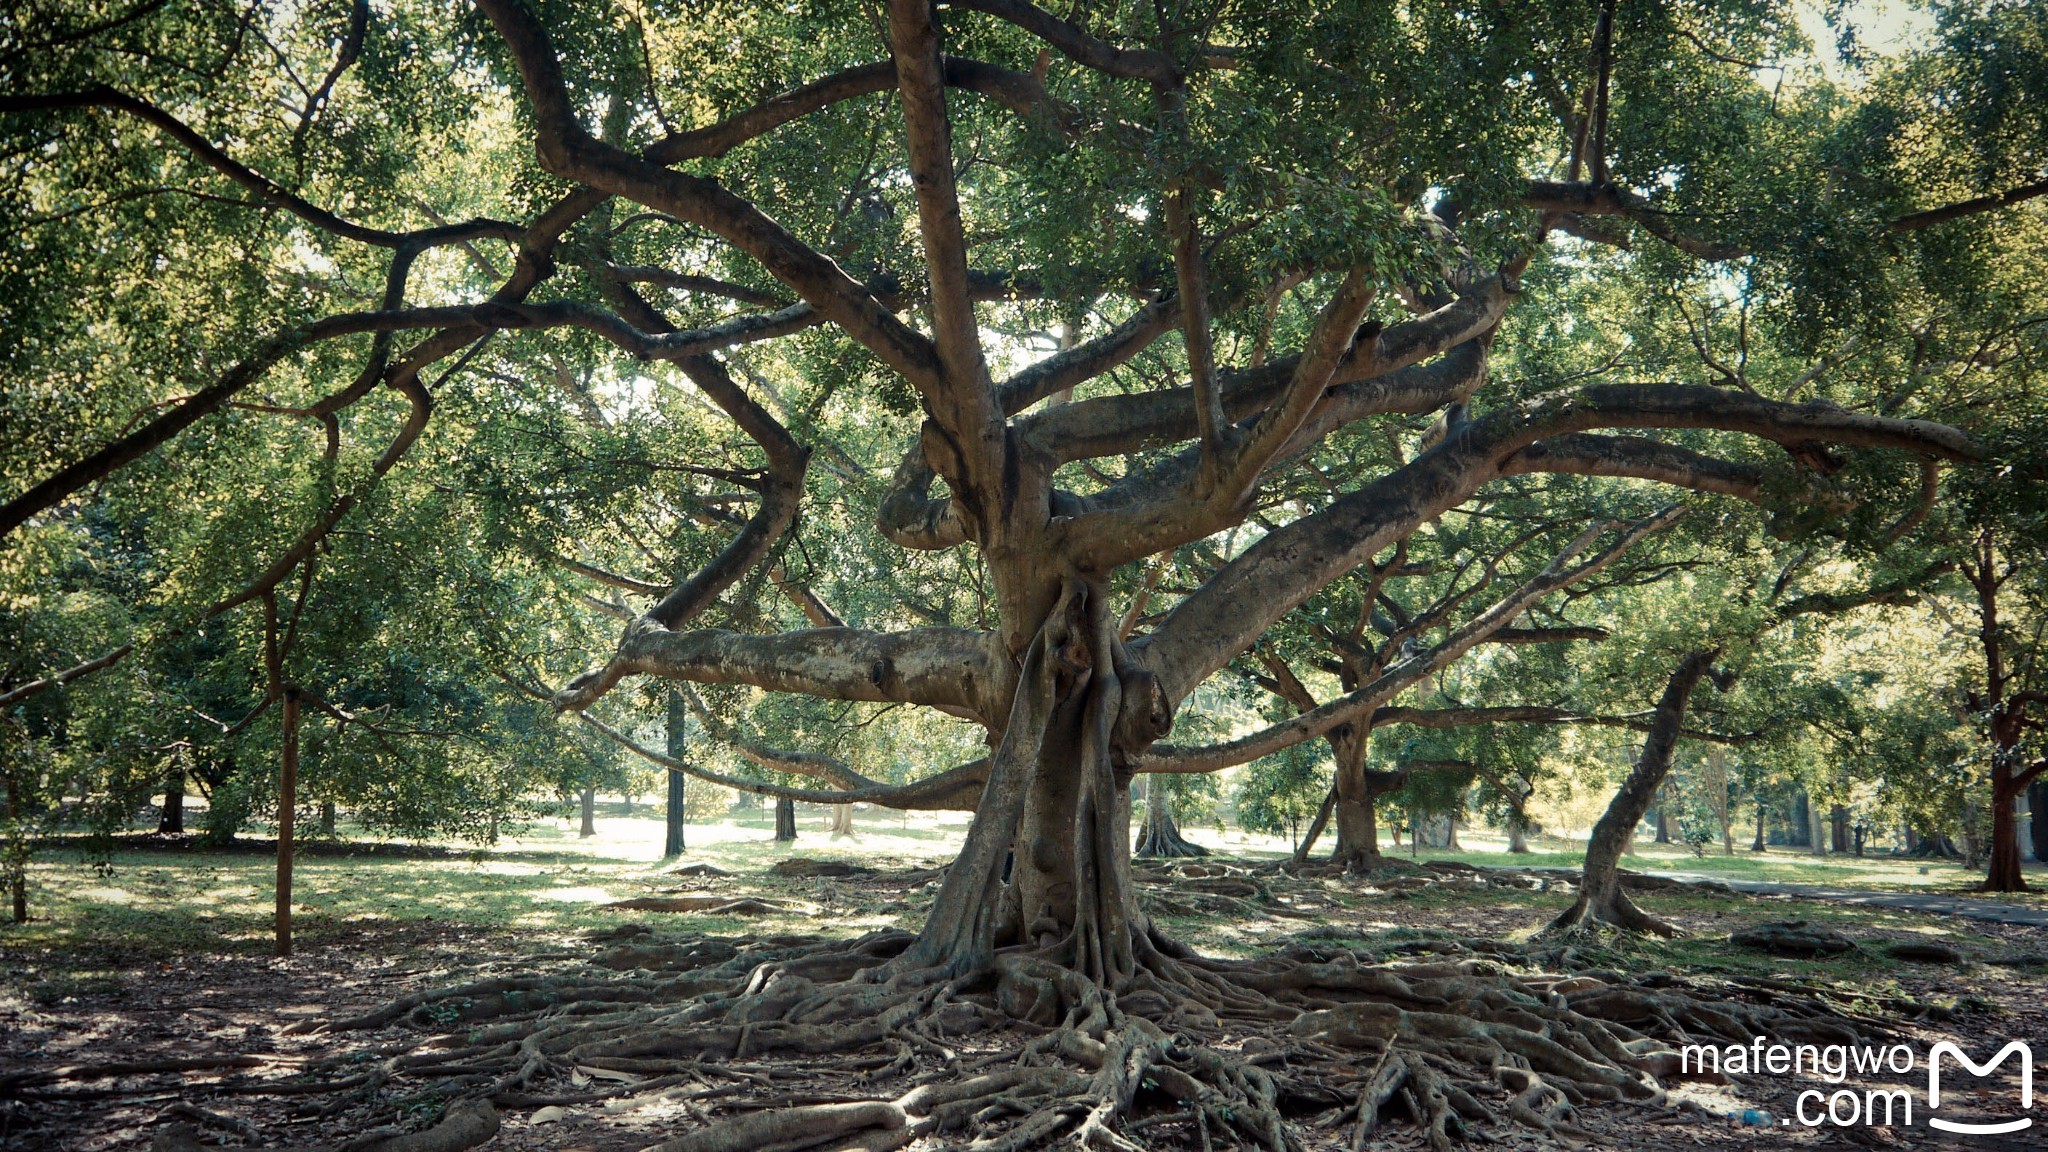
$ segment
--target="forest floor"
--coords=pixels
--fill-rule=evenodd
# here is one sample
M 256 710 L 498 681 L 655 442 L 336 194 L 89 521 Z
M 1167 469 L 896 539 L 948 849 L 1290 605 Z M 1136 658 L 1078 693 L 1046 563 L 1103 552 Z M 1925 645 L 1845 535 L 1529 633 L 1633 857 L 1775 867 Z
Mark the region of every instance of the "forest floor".
M 707 937 L 847 936 L 920 922 L 965 821 L 949 816 L 865 820 L 854 837 L 834 842 L 807 821 L 795 845 L 772 844 L 765 817 L 690 828 L 693 849 L 678 861 L 657 862 L 660 822 L 613 810 L 590 841 L 560 822 L 543 822 L 487 854 L 456 849 L 306 854 L 297 865 L 296 955 L 271 958 L 269 860 L 260 853 L 119 848 L 95 869 L 70 850 L 47 851 L 34 867 L 34 921 L 0 929 L 0 1146 L 11 1151 L 144 1149 L 156 1127 L 201 1109 L 250 1126 L 211 1133 L 228 1145 L 323 1143 L 332 1129 L 317 1114 L 330 1096 L 265 1093 L 307 1060 L 371 1051 L 400 1033 L 288 1034 L 290 1024 L 365 1012 L 401 995 L 499 974 L 573 968 L 601 954 Z M 1675 941 L 1599 941 L 1580 948 L 1574 968 L 1721 980 L 1782 979 L 1829 988 L 1846 1005 L 1882 1012 L 1902 1001 L 1933 1007 L 1946 1021 L 1902 1026 L 1921 1052 L 1940 1035 L 1961 1036 L 1967 1049 L 2018 1038 L 2048 1056 L 2048 930 L 1881 908 L 1740 895 L 1688 887 L 1646 892 L 1639 901 L 1686 932 Z M 1569 865 L 1568 854 L 1426 853 L 1413 865 L 1367 879 L 1274 872 L 1283 843 L 1228 843 L 1196 830 L 1230 858 L 1141 866 L 1153 914 L 1170 933 L 1212 955 L 1247 956 L 1299 941 L 1393 959 L 1458 949 L 1460 939 L 1525 940 L 1570 901 L 1559 885 L 1504 885 L 1452 864 L 1418 868 L 1430 855 L 1467 863 Z M 1629 1105 L 1593 1109 L 1580 1118 L 1605 1148 L 2038 1147 L 2038 1131 L 1988 1139 L 1947 1136 L 1922 1128 L 1808 1128 L 1788 1123 L 1798 1091 L 1839 1086 L 1780 1077 L 1685 1087 L 1680 1094 L 1726 1119 L 1684 1118 L 1646 1125 Z M 628 1096 L 624 1105 L 506 1113 L 506 1127 L 487 1150 L 637 1150 L 692 1124 L 685 1102 Z M 1806 920 L 1853 938 L 1855 950 L 1828 959 L 1784 959 L 1732 944 L 1730 932 L 1788 918 Z M 1899 887 L 1955 891 L 1965 877 L 1942 863 L 1872 861 L 1923 882 Z M 1799 871 L 1808 858 L 1776 853 L 1744 864 L 1785 869 L 1785 878 L 1849 886 L 1850 861 L 1829 861 L 1834 876 Z M 1944 944 L 1962 956 L 1955 965 L 1904 961 L 1889 952 L 1897 943 Z M 1629 868 L 1705 872 L 1713 857 L 1644 855 Z M 132 1065 L 120 1076 L 35 1079 L 62 1067 Z M 1398 1126 L 1380 1132 L 1372 1147 L 1422 1148 L 1417 1132 Z M 1532 1132 L 1492 1129 L 1497 1148 L 1548 1147 Z M 782 875 L 801 859 L 832 861 L 841 875 Z M 699 910 L 660 912 L 604 906 L 649 899 Z M 2012 1106 L 2010 1094 L 1980 1087 L 1975 1098 L 1988 1110 Z

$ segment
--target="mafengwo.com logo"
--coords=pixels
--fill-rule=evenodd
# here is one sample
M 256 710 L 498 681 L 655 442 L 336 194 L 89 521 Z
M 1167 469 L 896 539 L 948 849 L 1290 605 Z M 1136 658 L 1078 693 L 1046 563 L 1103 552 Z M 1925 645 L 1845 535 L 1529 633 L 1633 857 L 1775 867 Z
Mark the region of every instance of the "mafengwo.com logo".
M 1922 1061 L 1910 1046 L 1787 1045 L 1756 1038 L 1748 1045 L 1690 1045 L 1680 1048 L 1680 1074 L 1765 1075 L 1809 1075 L 1834 1085 L 1880 1075 L 1905 1076 L 1924 1066 L 1927 1078 L 1925 1109 L 1919 1120 L 1936 1130 L 1967 1135 L 1997 1135 L 2023 1131 L 2033 1125 L 2033 1053 L 2025 1041 L 2010 1041 L 1981 1063 L 1953 1042 L 1936 1042 Z M 1902 1088 L 1872 1087 L 1859 1090 L 1843 1087 L 1831 1092 L 1809 1089 L 1798 1094 L 1793 1115 L 1777 1123 L 1809 1127 L 1914 1126 L 1915 1094 Z M 1988 1118 L 1955 1119 L 1953 1102 L 1965 1086 L 1983 1102 Z M 2017 1079 L 2017 1089 L 1980 1090 L 1962 1075 L 1981 1081 L 1997 1073 L 2011 1059 Z M 1952 1103 L 1948 1116 L 1941 1115 L 1945 1090 Z

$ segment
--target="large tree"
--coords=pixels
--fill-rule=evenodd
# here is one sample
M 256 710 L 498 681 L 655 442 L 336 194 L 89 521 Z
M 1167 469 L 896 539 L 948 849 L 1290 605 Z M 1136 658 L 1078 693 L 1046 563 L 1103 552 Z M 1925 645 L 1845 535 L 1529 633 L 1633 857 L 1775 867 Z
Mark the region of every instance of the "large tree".
M 1055 1026 L 1035 1063 L 870 1103 L 761 1111 L 676 1145 L 741 1148 L 847 1136 L 890 1147 L 999 1103 L 1025 1144 L 1079 1125 L 1084 1143 L 1111 1147 L 1140 1087 L 1155 1084 L 1232 1142 L 1290 1147 L 1281 1104 L 1330 1105 L 1334 1045 L 1380 1054 L 1359 1115 L 1367 1128 L 1402 1090 L 1438 1141 L 1479 1105 L 1422 1054 L 1474 1059 L 1541 1125 L 1577 1096 L 1654 1096 L 1632 996 L 1559 1003 L 1535 984 L 1377 971 L 1288 953 L 1236 963 L 1197 958 L 1147 922 L 1129 872 L 1129 781 L 1184 699 L 1308 599 L 1507 477 L 1564 474 L 1617 480 L 1616 512 L 1565 539 L 1532 538 L 1525 579 L 1422 649 L 1261 737 L 1278 747 L 1352 724 L 1668 521 L 1632 481 L 1829 510 L 1887 503 L 1920 463 L 1973 458 L 1971 440 L 1915 411 L 1762 394 L 1737 375 L 1705 384 L 1634 379 L 1622 357 L 1576 372 L 1494 373 L 1493 347 L 1517 325 L 1584 345 L 1584 299 L 1739 276 L 1773 318 L 1756 326 L 1824 397 L 1844 324 L 1886 331 L 1888 299 L 1930 243 L 1998 228 L 2048 186 L 2013 180 L 2009 164 L 1930 176 L 1925 138 L 1891 128 L 1884 85 L 1763 87 L 1744 61 L 1801 52 L 1788 13 L 1765 5 L 1136 5 L 1058 14 L 1019 0 L 716 10 L 479 1 L 482 23 L 428 5 L 253 17 L 141 7 L 52 29 L 9 83 L 11 191 L 51 248 L 9 261 L 15 412 L 74 378 L 102 386 L 7 452 L 0 532 L 36 531 L 109 476 L 171 485 L 151 455 L 230 415 L 275 414 L 320 428 L 325 444 L 298 477 L 304 525 L 271 537 L 260 571 L 164 627 L 173 634 L 275 598 L 427 435 L 446 375 L 478 361 L 515 381 L 541 371 L 541 349 L 614 364 L 613 419 L 642 412 L 635 383 L 684 396 L 719 427 L 698 458 L 650 460 L 650 484 L 679 473 L 720 486 L 668 576 L 626 587 L 591 557 L 550 550 L 634 601 L 617 648 L 552 694 L 559 709 L 593 714 L 638 676 L 934 710 L 980 727 L 988 755 L 912 785 L 842 777 L 829 792 L 754 785 L 781 796 L 973 807 L 975 821 L 920 933 L 817 948 L 674 1006 L 546 1030 L 504 1052 L 512 1085 L 561 1060 L 828 1051 L 905 1040 L 928 1013 L 953 1026 L 1007 1016 Z M 868 398 L 859 423 L 900 457 L 876 498 L 875 531 L 905 554 L 943 554 L 974 590 L 973 620 L 904 628 L 902 609 L 840 619 L 819 602 L 791 629 L 757 595 L 806 518 L 828 519 L 812 464 L 845 451 L 815 429 L 838 389 Z M 158 266 L 224 282 L 217 306 L 59 236 L 72 204 L 130 219 Z M 1340 483 L 1296 485 L 1343 436 L 1440 413 L 1421 451 Z M 1221 563 L 1134 632 L 1121 627 L 1145 559 L 1219 537 Z M 70 665 L 9 674 L 12 705 L 129 659 L 126 643 Z M 1308 1062 L 1281 1076 L 1219 1042 L 1279 1021 Z M 72 267 L 124 302 L 111 328 L 66 323 Z M 743 348 L 829 380 L 809 406 L 785 405 Z M 1671 999 L 1656 1016 L 1702 1032 L 1767 1025 Z M 571 361 L 557 374 L 559 403 L 606 405 Z M 517 448 L 482 419 L 462 468 Z M 86 355 L 111 331 L 140 369 L 106 369 Z M 1057 331 L 1056 353 L 1035 359 L 1017 332 Z M 200 202 L 169 227 L 153 212 L 166 197 Z M 560 668 L 557 642 L 508 677 Z M 529 499 L 551 502 L 569 481 L 540 473 Z M 184 354 L 174 393 L 147 370 Z M 498 418 L 517 424 L 536 403 L 518 392 Z M 358 464 L 340 450 L 367 438 L 383 446 Z

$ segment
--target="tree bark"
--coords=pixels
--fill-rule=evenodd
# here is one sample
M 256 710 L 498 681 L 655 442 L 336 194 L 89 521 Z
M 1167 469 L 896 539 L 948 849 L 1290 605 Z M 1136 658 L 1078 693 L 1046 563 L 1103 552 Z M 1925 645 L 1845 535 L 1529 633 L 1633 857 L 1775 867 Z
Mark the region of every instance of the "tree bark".
M 1760 795 L 1753 798 L 1755 802 L 1755 835 L 1750 850 L 1759 853 L 1767 851 L 1765 824 L 1765 807 Z
M 1668 844 L 1672 843 L 1668 810 L 1661 804 L 1656 810 L 1654 818 L 1655 822 L 1655 831 L 1654 842 L 1660 844 Z
M 338 812 L 336 803 L 332 799 L 320 801 L 318 833 L 324 838 L 332 838 L 336 836 Z
M 1628 835 L 1642 819 L 1669 773 L 1691 695 L 1719 652 L 1709 650 L 1687 653 L 1671 676 L 1657 707 L 1640 758 L 1590 835 L 1581 886 L 1575 903 L 1544 931 L 1562 933 L 1597 923 L 1668 936 L 1675 930 L 1636 907 L 1620 884 L 1619 864 Z
M 586 786 L 579 794 L 580 820 L 579 838 L 589 838 L 596 834 L 594 818 L 595 800 L 595 786 Z
M 794 805 L 794 801 L 787 797 L 778 797 L 774 809 L 774 841 L 779 842 L 794 842 L 797 838 L 797 832 Z
M 831 805 L 830 814 L 830 836 L 834 840 L 853 835 L 853 804 Z
M 667 807 L 665 817 L 664 859 L 680 855 L 686 850 L 687 786 L 688 777 L 685 773 L 671 769 L 666 772 Z M 687 708 L 680 692 L 672 686 L 667 694 L 666 737 L 666 753 L 672 760 L 682 761 L 687 753 Z
M 1823 827 L 1823 821 L 1817 806 L 1813 804 L 1809 795 L 1803 807 L 1805 816 L 1807 844 L 1810 854 L 1816 856 L 1824 856 L 1828 855 L 1827 840 Z
M 1173 815 L 1171 791 L 1159 774 L 1148 774 L 1145 778 L 1146 809 L 1136 849 L 1136 856 L 1148 858 L 1178 858 L 1208 856 L 1209 849 L 1183 838 Z
M 182 763 L 174 759 L 166 771 L 164 782 L 164 796 L 158 830 L 160 835 L 178 835 L 184 833 L 185 770 Z

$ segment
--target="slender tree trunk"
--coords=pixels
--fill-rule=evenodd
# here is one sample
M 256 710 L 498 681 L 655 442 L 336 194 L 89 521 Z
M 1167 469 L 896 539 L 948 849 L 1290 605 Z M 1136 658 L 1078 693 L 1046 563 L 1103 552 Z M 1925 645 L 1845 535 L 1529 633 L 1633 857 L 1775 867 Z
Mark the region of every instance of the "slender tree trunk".
M 1456 837 L 1459 807 L 1455 806 L 1446 812 L 1445 841 L 1444 848 L 1448 851 L 1463 851 Z
M 667 773 L 667 805 L 665 820 L 664 858 L 678 856 L 686 850 L 685 828 L 687 813 L 687 773 L 670 769 Z M 687 708 L 680 692 L 672 688 L 668 693 L 666 724 L 666 754 L 672 761 L 681 762 L 687 758 Z
M 1655 831 L 1654 842 L 1660 844 L 1672 844 L 1670 825 L 1667 809 L 1661 805 L 1656 810 L 1654 820 Z
M 774 811 L 774 841 L 779 842 L 792 842 L 797 839 L 797 832 L 794 805 L 794 801 L 787 797 L 779 797 L 776 801 Z
M 184 833 L 185 770 L 182 762 L 174 757 L 166 772 L 164 783 L 164 795 L 158 831 L 161 835 L 178 835 Z
M 1762 797 L 1754 797 L 1755 805 L 1755 835 L 1750 851 L 1759 853 L 1767 851 L 1765 823 L 1766 812 Z
M 1734 799 L 1725 749 L 1717 744 L 1708 749 L 1706 760 L 1710 779 L 1708 783 L 1708 799 L 1720 831 L 1725 855 L 1732 857 L 1735 853 L 1733 834 L 1734 814 Z
M 1806 828 L 1810 855 L 1823 856 L 1828 855 L 1827 840 L 1822 818 L 1817 806 L 1812 804 L 1810 798 L 1805 807 L 1807 823 Z
M 2035 860 L 2048 863 L 2048 783 L 2037 779 L 2028 789 L 2031 828 Z
M 11 916 L 14 923 L 27 923 L 28 917 L 26 874 L 30 853 L 26 829 L 17 823 L 9 840 L 0 846 L 5 855 L 0 858 L 0 870 L 4 870 L 11 904 Z M 10 820 L 18 821 L 24 818 L 20 787 L 13 773 L 0 773 L 4 778 L 4 814 Z
M 324 838 L 332 838 L 336 836 L 338 812 L 334 800 L 321 800 L 319 812 L 319 834 Z
M 595 801 L 595 786 L 587 786 L 581 790 L 579 800 L 581 821 L 578 838 L 589 838 L 596 834 L 594 817 Z
M 2031 776 L 2021 765 L 2020 743 L 2027 725 L 2027 696 L 2007 693 L 2012 681 L 2020 673 L 2008 670 L 2003 654 L 2003 635 L 1997 596 L 2001 586 L 2013 577 L 2016 567 L 2008 563 L 2001 575 L 1999 550 L 1988 528 L 1978 535 L 1972 563 L 1963 568 L 1979 597 L 1979 639 L 1985 659 L 1985 694 L 1971 703 L 1990 718 L 1992 833 L 1989 848 L 1989 868 L 1983 890 L 1997 892 L 2027 891 L 2018 848 L 2017 804 Z M 1972 804 L 1966 816 L 1966 850 L 1971 858 L 1977 853 L 1975 811 Z M 1975 859 L 1967 859 L 1964 866 L 1975 867 Z
M 1547 928 L 1547 932 L 1569 931 L 1597 922 L 1633 930 L 1669 935 L 1674 929 L 1637 908 L 1620 884 L 1619 863 L 1627 836 L 1643 818 L 1670 769 L 1690 697 L 1718 653 L 1712 650 L 1687 653 L 1671 676 L 1658 705 L 1639 760 L 1596 825 L 1588 843 L 1581 886 L 1575 903 Z
M 1298 863 L 1305 862 L 1317 841 L 1328 825 L 1336 804 L 1336 793 L 1334 785 L 1326 794 L 1305 834 L 1296 848 L 1293 858 Z
M 1159 774 L 1147 774 L 1144 786 L 1146 801 L 1145 816 L 1141 826 L 1136 852 L 1139 857 L 1167 858 L 1208 856 L 1208 849 L 1185 839 L 1180 832 L 1173 814 L 1171 791 Z M 1297 857 L 1306 854 L 1297 850 Z M 1317 831 L 1312 824 L 1311 833 Z
M 299 735 L 301 708 L 300 692 L 295 686 L 286 686 L 283 695 L 283 747 L 278 802 L 278 823 L 275 895 L 275 953 L 284 958 L 292 954 L 292 900 L 293 840 L 299 755 Z
M 1829 818 L 1831 849 L 1836 855 L 1850 851 L 1849 821 L 1847 809 L 1841 805 L 1836 805 L 1831 808 Z

